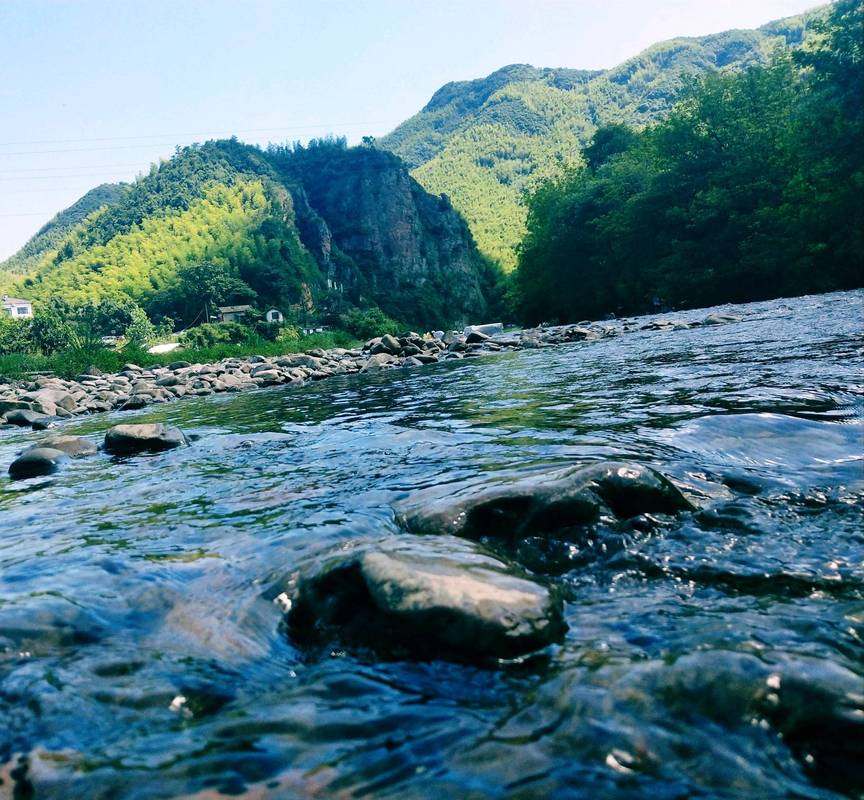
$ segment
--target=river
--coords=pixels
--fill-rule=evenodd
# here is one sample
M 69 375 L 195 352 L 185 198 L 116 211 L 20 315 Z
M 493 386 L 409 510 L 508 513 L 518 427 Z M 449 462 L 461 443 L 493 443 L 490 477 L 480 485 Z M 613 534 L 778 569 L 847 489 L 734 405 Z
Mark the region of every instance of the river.
M 16 483 L 0 477 L 0 766 L 0 796 L 62 798 L 276 797 L 473 798 L 829 798 L 864 795 L 864 295 L 854 292 L 724 307 L 742 321 L 680 330 L 632 330 L 617 337 L 457 362 L 174 403 L 69 421 L 62 430 L 99 439 L 117 421 L 159 421 L 177 425 L 195 438 L 190 446 L 157 455 L 76 460 L 57 476 Z M 350 540 L 400 535 L 393 510 L 420 490 L 441 494 L 498 475 L 607 458 L 624 458 L 656 467 L 703 507 L 675 518 L 644 517 L 570 541 L 528 540 L 503 555 L 564 590 L 569 631 L 562 645 L 494 668 L 436 661 L 388 661 L 335 646 L 330 653 L 309 653 L 291 643 L 271 588 L 293 571 Z M 0 466 L 40 434 L 5 429 L 0 432 Z M 705 310 L 665 316 L 704 319 Z

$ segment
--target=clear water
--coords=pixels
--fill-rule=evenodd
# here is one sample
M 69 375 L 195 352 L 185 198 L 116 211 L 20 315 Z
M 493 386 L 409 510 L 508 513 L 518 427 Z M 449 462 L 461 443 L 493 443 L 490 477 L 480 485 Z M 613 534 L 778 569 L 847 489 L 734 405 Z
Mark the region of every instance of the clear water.
M 864 336 L 864 292 L 737 306 L 742 322 L 680 331 L 628 332 L 621 337 L 372 376 L 337 378 L 308 386 L 202 399 L 74 421 L 63 430 L 98 437 L 119 419 L 170 422 L 199 437 L 188 449 L 122 460 L 102 455 L 74 462 L 59 476 L 20 483 L 0 479 L 0 764 L 1 796 L 62 798 L 272 797 L 517 798 L 861 797 L 864 793 Z M 571 542 L 529 541 L 506 555 L 566 589 L 569 632 L 562 647 L 494 670 L 444 663 L 381 662 L 360 652 L 310 656 L 291 645 L 271 596 L 280 579 L 343 542 L 364 537 L 399 536 L 393 509 L 420 490 L 446 495 L 456 483 L 483 482 L 498 474 L 612 457 L 656 465 L 698 499 L 706 510 L 676 519 L 642 519 Z M 1 431 L 0 465 L 38 435 Z M 700 320 L 705 311 L 674 315 Z

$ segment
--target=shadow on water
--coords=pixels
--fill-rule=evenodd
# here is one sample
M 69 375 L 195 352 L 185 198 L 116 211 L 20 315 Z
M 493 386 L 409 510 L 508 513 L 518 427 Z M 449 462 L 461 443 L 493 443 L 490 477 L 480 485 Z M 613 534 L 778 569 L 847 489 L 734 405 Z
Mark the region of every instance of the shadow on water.
M 167 421 L 198 437 L 190 447 L 148 457 L 82 459 L 52 478 L 14 483 L 0 479 L 0 751 L 0 794 L 54 798 L 284 797 L 509 798 L 861 797 L 864 792 L 864 524 L 862 292 L 736 307 L 741 323 L 685 330 L 628 332 L 621 337 L 424 368 L 179 403 L 69 422 L 65 430 L 97 438 L 118 420 Z M 348 541 L 399 535 L 392 508 L 421 490 L 445 497 L 456 487 L 533 469 L 611 457 L 649 463 L 672 477 L 703 509 L 677 518 L 645 517 L 509 546 L 506 555 L 562 587 L 570 630 L 562 646 L 496 670 L 437 662 L 380 662 L 367 654 L 334 649 L 314 657 L 295 648 L 284 632 L 269 589 L 308 561 Z M 0 462 L 6 463 L 36 435 L 1 431 Z M 699 320 L 705 311 L 675 315 Z

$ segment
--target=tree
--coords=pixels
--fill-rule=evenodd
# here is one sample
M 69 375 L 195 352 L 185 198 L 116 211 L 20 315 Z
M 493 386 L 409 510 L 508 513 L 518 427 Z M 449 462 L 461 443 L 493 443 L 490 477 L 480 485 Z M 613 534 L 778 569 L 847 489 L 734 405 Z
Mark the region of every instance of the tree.
M 633 129 L 621 124 L 612 124 L 597 128 L 589 144 L 582 152 L 583 158 L 589 169 L 595 171 L 612 157 L 629 149 L 637 141 L 637 135 Z
M 137 349 L 141 349 L 145 347 L 156 338 L 157 332 L 155 327 L 142 309 L 136 306 L 132 311 L 130 321 L 124 332 L 124 337 L 126 340 L 126 347 Z
M 778 52 L 769 64 L 740 74 L 719 72 L 688 83 L 668 118 L 637 133 L 613 125 L 599 130 L 582 155 L 587 165 L 536 189 L 528 200 L 528 232 L 521 251 L 517 276 L 522 312 L 529 321 L 596 317 L 609 312 L 638 313 L 661 307 L 692 307 L 858 287 L 864 284 L 864 99 L 864 61 L 861 32 L 864 21 L 864 3 L 842 0 L 796 56 Z

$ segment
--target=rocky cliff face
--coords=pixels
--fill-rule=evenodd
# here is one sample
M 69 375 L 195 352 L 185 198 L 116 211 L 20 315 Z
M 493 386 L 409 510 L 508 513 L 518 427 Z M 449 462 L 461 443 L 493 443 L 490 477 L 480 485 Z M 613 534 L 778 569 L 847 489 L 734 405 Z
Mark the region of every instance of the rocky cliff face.
M 346 306 L 375 304 L 400 321 L 428 329 L 482 320 L 488 305 L 484 293 L 491 284 L 489 268 L 477 250 L 466 224 L 445 198 L 428 194 L 409 174 L 401 159 L 388 152 L 368 147 L 347 148 L 343 142 L 317 142 L 308 147 L 258 149 L 230 139 L 186 148 L 132 185 L 106 199 L 101 214 L 75 220 L 69 231 L 62 231 L 14 276 L 6 275 L 11 290 L 39 301 L 54 296 L 70 297 L 75 303 L 123 292 L 151 311 L 184 321 L 188 309 L 173 296 L 179 271 L 187 264 L 210 262 L 234 271 L 244 289 L 243 303 L 252 298 L 258 305 L 299 306 L 332 312 Z
M 292 168 L 299 186 L 294 190 L 298 229 L 307 248 L 321 261 L 328 278 L 356 295 L 358 301 L 373 301 L 392 316 L 432 325 L 475 321 L 485 313 L 484 276 L 486 268 L 466 224 L 445 197 L 430 195 L 409 175 L 401 161 L 387 152 L 364 147 L 329 151 L 325 164 L 316 152 L 296 156 Z

